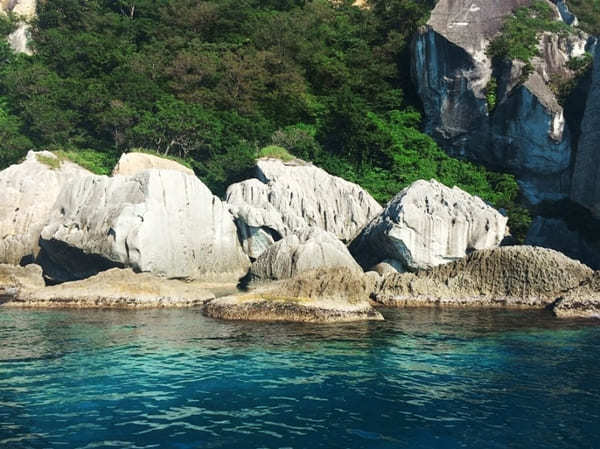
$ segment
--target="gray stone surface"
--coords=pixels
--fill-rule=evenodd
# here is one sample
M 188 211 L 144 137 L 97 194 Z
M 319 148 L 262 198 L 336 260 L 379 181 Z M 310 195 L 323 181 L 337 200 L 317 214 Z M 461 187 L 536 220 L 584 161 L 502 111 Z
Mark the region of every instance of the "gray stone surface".
M 571 136 L 565 124 L 564 113 L 549 85 L 551 79 L 558 76 L 567 79 L 574 75 L 567 67 L 568 59 L 584 53 L 589 38 L 579 31 L 568 37 L 545 34 L 540 39 L 540 57 L 532 58 L 534 72 L 524 84 L 520 82 L 523 64 L 518 62 L 506 64 L 493 73 L 491 60 L 485 53 L 488 44 L 500 29 L 503 22 L 516 7 L 530 4 L 531 0 L 493 1 L 440 0 L 432 12 L 428 25 L 416 36 L 413 55 L 413 73 L 425 111 L 425 129 L 450 153 L 492 166 L 498 169 L 515 173 L 526 197 L 530 202 L 536 204 L 544 200 L 557 200 L 567 196 L 569 189 L 571 149 Z M 487 110 L 486 89 L 492 76 L 498 80 L 497 105 L 493 111 Z M 557 21 L 561 15 L 556 8 Z
M 264 251 L 252 265 L 250 271 L 252 280 L 262 281 L 286 279 L 308 271 L 323 268 L 345 267 L 362 276 L 362 270 L 353 258 L 345 245 L 332 234 L 317 228 L 306 228 L 297 233 L 284 238 L 274 244 Z
M 333 234 L 342 241 L 349 242 L 382 208 L 366 191 L 357 185 L 331 175 L 318 167 L 298 161 L 291 163 L 285 163 L 277 159 L 259 159 L 256 166 L 256 179 L 250 179 L 230 186 L 227 191 L 227 201 L 236 217 L 240 232 L 244 239 L 244 247 L 251 257 L 256 258 L 274 241 L 307 227 L 318 227 Z
M 142 171 L 150 169 L 156 169 L 180 171 L 191 175 L 195 175 L 193 170 L 175 161 L 147 153 L 135 152 L 122 154 L 117 164 L 114 168 L 112 173 L 113 177 L 117 175 L 128 176 L 134 175 Z
M 581 127 L 581 136 L 576 157 L 570 197 L 574 201 L 582 205 L 591 211 L 594 216 L 600 219 L 600 44 L 596 50 L 595 54 L 592 83 Z
M 18 264 L 22 262 L 33 261 L 39 252 L 39 239 L 42 228 L 48 220 L 55 202 L 63 186 L 71 180 L 80 178 L 90 175 L 88 171 L 68 161 L 59 162 L 58 158 L 50 152 L 36 152 L 30 151 L 22 163 L 11 166 L 0 172 L 0 263 Z M 57 167 L 50 166 L 54 163 Z
M 403 190 L 390 201 L 384 211 L 368 225 L 350 247 L 351 252 L 365 270 L 386 259 L 396 260 L 410 270 L 428 268 L 461 258 L 473 250 L 497 247 L 505 236 L 507 218 L 478 198 L 467 193 L 456 187 L 451 189 L 434 180 L 428 181 L 419 180 Z
M 149 272 L 171 278 L 187 278 L 232 281 L 246 274 L 249 262 L 239 243 L 234 222 L 225 205 L 196 177 L 178 171 L 166 170 L 147 170 L 132 176 L 118 176 L 114 178 L 91 176 L 73 181 L 62 190 L 48 224 L 42 232 L 43 262 L 45 271 L 50 277 L 62 281 L 80 279 L 111 267 L 132 267 L 135 271 Z
M 7 264 L 0 264 L 0 304 L 13 300 L 19 296 L 24 290 L 39 289 L 45 286 L 41 267 L 34 264 L 30 264 L 24 267 Z

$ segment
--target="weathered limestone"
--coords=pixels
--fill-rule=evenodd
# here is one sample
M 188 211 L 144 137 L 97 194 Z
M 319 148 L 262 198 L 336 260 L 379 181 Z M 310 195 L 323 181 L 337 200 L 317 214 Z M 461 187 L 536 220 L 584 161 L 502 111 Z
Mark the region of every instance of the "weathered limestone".
M 305 273 L 295 278 L 268 286 L 245 294 L 221 298 L 208 302 L 203 310 L 206 315 L 211 317 L 232 320 L 313 322 L 340 322 L 366 320 L 383 320 L 381 314 L 373 309 L 369 301 L 369 296 L 375 285 L 369 276 L 359 275 L 353 270 L 345 268 L 337 268 L 328 270 L 318 270 Z
M 597 271 L 579 287 L 569 291 L 563 296 L 556 301 L 552 308 L 555 315 L 561 318 L 600 318 L 600 271 Z
M 103 176 L 93 176 L 77 179 L 65 186 L 58 198 L 48 225 L 42 230 L 41 243 L 44 250 L 40 259 L 48 276 L 59 281 L 82 279 L 110 267 L 130 267 L 139 272 L 149 272 L 170 278 L 188 278 L 208 280 L 233 281 L 246 274 L 249 263 L 239 244 L 235 224 L 225 205 L 196 177 L 174 170 L 146 170 L 135 175 L 110 178 Z
M 244 241 L 243 245 L 250 257 L 256 258 L 273 242 L 306 227 L 318 227 L 333 234 L 342 241 L 348 242 L 376 215 L 381 211 L 381 206 L 364 190 L 357 185 L 331 175 L 319 168 L 312 165 L 296 161 L 287 163 L 277 159 L 259 159 L 256 166 L 256 179 L 250 179 L 230 186 L 227 191 L 227 201 L 232 210 Z
M 250 274 L 253 280 L 262 281 L 286 279 L 293 277 L 301 273 L 321 268 L 328 268 L 345 267 L 361 276 L 362 270 L 350 254 L 346 246 L 332 234 L 317 228 L 307 228 L 295 234 L 288 236 L 274 244 L 261 254 L 251 267 Z
M 411 270 L 428 268 L 461 258 L 473 250 L 491 248 L 499 245 L 505 235 L 507 218 L 478 198 L 467 193 L 456 187 L 451 189 L 434 180 L 428 181 L 419 180 L 403 190 L 390 201 L 384 211 L 370 223 L 350 246 L 350 250 L 363 268 L 367 269 L 386 259 L 394 260 Z
M 0 13 L 12 13 L 16 16 L 27 21 L 28 21 L 36 17 L 36 12 L 37 0 L 0 0 Z M 21 23 L 15 31 L 9 35 L 8 40 L 9 44 L 14 51 L 18 53 L 25 53 L 31 55 L 32 53 L 28 45 L 29 41 L 30 28 L 27 23 Z
M 413 56 L 413 73 L 425 111 L 425 130 L 453 154 L 492 166 L 498 169 L 515 173 L 526 197 L 533 205 L 545 200 L 558 200 L 568 195 L 571 152 L 571 136 L 565 124 L 564 112 L 549 86 L 550 80 L 555 77 L 568 79 L 575 75 L 567 66 L 568 59 L 583 55 L 588 37 L 579 31 L 569 36 L 559 36 L 546 33 L 540 39 L 540 57 L 532 58 L 534 72 L 522 83 L 523 63 L 516 62 L 493 68 L 491 59 L 485 54 L 488 44 L 499 31 L 505 19 L 518 7 L 530 4 L 532 0 L 482 1 L 476 4 L 465 0 L 440 0 L 436 5 L 427 24 L 415 39 Z M 487 99 L 489 84 L 493 77 L 497 81 L 495 109 L 489 110 Z M 561 17 L 557 8 L 548 2 L 556 12 L 557 20 Z
M 134 152 L 122 154 L 117 164 L 113 170 L 112 175 L 131 176 L 145 170 L 151 169 L 174 170 L 195 176 L 193 170 L 175 161 L 146 153 Z
M 576 156 L 570 196 L 572 200 L 589 209 L 596 218 L 600 219 L 600 45 L 597 45 L 595 55 L 591 89 L 589 93 L 583 120 L 581 126 L 581 135 Z
M 30 264 L 24 267 L 6 264 L 0 264 L 0 305 L 7 301 L 13 301 L 22 291 L 27 290 L 43 288 L 45 284 L 42 274 L 42 269 L 38 265 Z
M 65 160 L 61 161 L 52 153 L 44 151 L 40 152 L 30 151 L 27 155 L 25 161 L 19 164 L 13 165 L 0 172 L 0 263 L 18 264 L 24 262 L 33 261 L 39 252 L 39 239 L 42 228 L 48 220 L 55 202 L 63 186 L 72 179 L 79 179 L 91 174 L 77 165 Z
M 85 308 L 149 308 L 198 306 L 215 297 L 201 282 L 186 282 L 179 280 L 169 280 L 146 273 L 135 274 L 131 269 L 122 269 L 114 268 L 81 281 L 69 282 L 54 286 L 42 288 L 29 288 L 21 290 L 14 300 L 3 304 L 7 306 L 30 307 L 62 307 Z
M 374 297 L 376 301 L 389 306 L 468 306 L 543 308 L 549 306 L 560 296 L 569 291 L 578 287 L 594 273 L 590 268 L 555 251 L 547 249 L 527 246 L 514 246 L 474 252 L 462 260 L 436 267 L 428 271 L 389 275 L 383 279 Z

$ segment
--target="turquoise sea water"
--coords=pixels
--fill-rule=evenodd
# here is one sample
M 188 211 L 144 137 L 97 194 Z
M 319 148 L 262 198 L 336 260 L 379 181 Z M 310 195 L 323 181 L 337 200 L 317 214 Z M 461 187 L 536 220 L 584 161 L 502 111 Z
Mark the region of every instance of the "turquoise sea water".
M 592 321 L 561 322 L 545 312 L 438 310 L 383 310 L 386 322 L 322 325 L 276 324 L 219 322 L 202 316 L 198 310 L 110 311 L 39 311 L 0 309 L 0 448 L 309 448 L 600 448 L 600 324 Z

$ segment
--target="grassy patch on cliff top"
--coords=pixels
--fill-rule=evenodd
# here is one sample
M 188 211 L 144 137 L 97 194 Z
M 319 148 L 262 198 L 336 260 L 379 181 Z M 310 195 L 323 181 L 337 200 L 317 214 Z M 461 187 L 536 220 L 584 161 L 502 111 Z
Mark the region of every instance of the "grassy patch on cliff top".
M 285 162 L 293 160 L 294 156 L 288 152 L 285 148 L 278 146 L 274 145 L 270 145 L 263 148 L 258 152 L 258 158 L 274 158 L 279 159 Z
M 143 148 L 135 148 L 128 151 L 131 153 L 141 153 L 148 154 L 164 159 L 170 160 L 178 163 L 186 168 L 193 169 L 192 165 L 189 160 L 179 157 L 171 155 L 166 154 L 162 154 L 154 150 Z
M 79 150 L 58 150 L 53 153 L 58 156 L 59 161 L 68 160 L 79 165 L 84 168 L 95 174 L 102 175 L 110 175 L 114 166 L 118 160 L 118 156 L 116 154 L 87 149 L 83 149 Z

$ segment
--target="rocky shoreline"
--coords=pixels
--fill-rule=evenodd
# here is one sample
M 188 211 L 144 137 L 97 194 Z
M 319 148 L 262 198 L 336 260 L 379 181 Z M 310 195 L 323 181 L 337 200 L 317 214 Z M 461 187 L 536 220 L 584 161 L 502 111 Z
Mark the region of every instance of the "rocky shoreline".
M 215 197 L 189 169 L 152 155 L 139 153 L 124 154 L 111 177 L 93 175 L 68 161 L 59 161 L 53 153 L 30 153 L 24 162 L 0 172 L 5 214 L 0 223 L 0 307 L 95 308 L 127 308 L 198 307 L 209 317 L 230 320 L 311 322 L 318 323 L 384 319 L 376 307 L 492 307 L 552 309 L 557 317 L 600 317 L 600 277 L 591 268 L 556 251 L 531 246 L 500 246 L 508 232 L 505 218 L 492 207 L 456 187 L 452 189 L 433 181 L 418 181 L 401 192 L 382 209 L 363 189 L 302 161 L 287 163 L 274 159 L 257 160 L 255 178 L 230 186 L 227 202 Z

